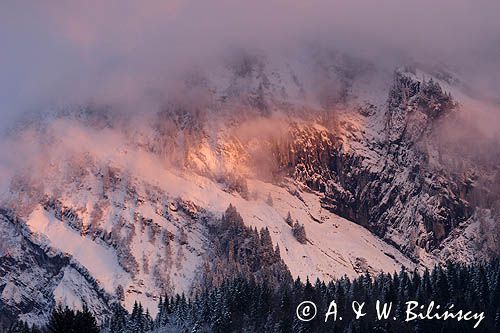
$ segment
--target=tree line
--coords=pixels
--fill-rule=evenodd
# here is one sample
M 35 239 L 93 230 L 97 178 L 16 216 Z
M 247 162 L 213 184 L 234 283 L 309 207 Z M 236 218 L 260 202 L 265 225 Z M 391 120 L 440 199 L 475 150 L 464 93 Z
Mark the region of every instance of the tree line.
M 298 332 L 470 332 L 474 323 L 469 321 L 417 320 L 409 322 L 398 320 L 378 320 L 375 311 L 368 311 L 363 318 L 356 320 L 350 304 L 354 301 L 365 302 L 365 308 L 374 308 L 376 300 L 385 303 L 391 302 L 395 317 L 404 318 L 405 302 L 416 301 L 423 305 L 432 301 L 444 308 L 453 304 L 455 308 L 485 313 L 485 318 L 475 332 L 500 332 L 500 261 L 496 259 L 486 263 L 477 263 L 470 265 L 450 263 L 421 271 L 409 271 L 402 267 L 399 272 L 373 275 L 366 273 L 356 278 L 343 277 L 330 281 L 293 279 L 287 267 L 281 258 L 279 246 L 274 247 L 268 229 L 256 229 L 245 226 L 241 217 L 233 206 L 229 207 L 221 218 L 204 221 L 212 238 L 211 261 L 207 262 L 192 295 L 163 295 L 159 300 L 154 316 L 139 303 L 135 303 L 130 313 L 118 302 L 112 305 L 111 314 L 99 327 L 88 308 L 84 306 L 81 311 L 56 306 L 46 327 L 32 327 L 22 322 L 15 323 L 8 333 L 28 333 L 49 332 L 53 333 L 90 332 L 116 333 L 169 332 L 266 332 L 275 333 Z M 307 322 L 299 320 L 296 314 L 297 305 L 306 300 L 314 302 L 317 307 L 318 317 Z M 334 299 L 343 320 L 330 320 L 325 323 L 324 316 Z
M 484 264 L 464 265 L 451 263 L 421 272 L 409 271 L 403 268 L 396 274 L 383 273 L 373 276 L 367 273 L 354 279 L 345 277 L 329 282 L 296 279 L 290 283 L 284 283 L 277 287 L 243 276 L 223 281 L 218 287 L 210 287 L 191 298 L 180 295 L 160 297 L 157 314 L 153 317 L 140 303 L 135 303 L 131 314 L 119 304 L 115 304 L 110 318 L 99 327 L 88 309 L 78 310 L 56 307 L 46 328 L 31 328 L 25 323 L 17 322 L 9 332 L 23 333 L 46 332 L 60 333 L 75 332 L 107 332 L 120 333 L 165 332 L 269 332 L 274 333 L 291 332 L 500 332 L 500 265 L 498 259 Z M 374 312 L 368 312 L 362 319 L 356 320 L 350 308 L 352 301 L 366 302 L 366 307 L 373 307 L 376 300 L 383 302 L 392 302 L 394 314 L 401 316 L 407 300 L 415 300 L 423 304 L 432 300 L 443 307 L 452 304 L 457 309 L 485 312 L 485 319 L 476 329 L 472 329 L 473 323 L 464 321 L 422 320 L 409 322 L 377 319 Z M 313 301 L 317 306 L 318 314 L 326 313 L 331 300 L 335 300 L 343 320 L 324 322 L 324 314 L 308 322 L 299 321 L 296 314 L 296 306 L 305 300 Z

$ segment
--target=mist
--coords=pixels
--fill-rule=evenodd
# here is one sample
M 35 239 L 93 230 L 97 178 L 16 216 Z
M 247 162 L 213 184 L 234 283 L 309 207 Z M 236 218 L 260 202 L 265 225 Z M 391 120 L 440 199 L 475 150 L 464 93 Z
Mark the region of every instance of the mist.
M 182 73 L 195 68 L 211 68 L 233 49 L 260 50 L 271 56 L 275 54 L 290 54 L 312 43 L 355 55 L 388 70 L 410 61 L 432 64 L 443 63 L 461 73 L 473 87 L 491 100 L 498 102 L 500 91 L 498 79 L 500 52 L 500 22 L 497 18 L 500 2 L 493 0 L 402 1 L 392 0 L 370 1 L 312 1 L 259 0 L 240 2 L 225 0 L 200 1 L 190 0 L 166 1 L 90 1 L 66 3 L 51 1 L 1 2 L 0 7 L 1 75 L 0 82 L 0 110 L 2 127 L 26 112 L 88 104 L 109 105 L 115 109 L 138 113 L 159 109 L 169 94 L 173 92 Z

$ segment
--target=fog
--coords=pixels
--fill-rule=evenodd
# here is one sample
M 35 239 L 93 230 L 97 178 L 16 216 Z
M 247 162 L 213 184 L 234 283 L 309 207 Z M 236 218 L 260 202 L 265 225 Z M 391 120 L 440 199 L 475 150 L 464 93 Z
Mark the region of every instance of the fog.
M 284 53 L 311 43 L 316 43 L 361 57 L 381 66 L 391 68 L 409 61 L 428 63 L 444 63 L 464 75 L 471 86 L 493 101 L 498 101 L 500 94 L 498 75 L 500 71 L 500 22 L 496 16 L 500 11 L 500 2 L 493 0 L 402 1 L 398 0 L 365 1 L 281 0 L 263 0 L 241 1 L 221 0 L 199 1 L 192 0 L 154 1 L 88 1 L 62 3 L 58 1 L 3 1 L 0 5 L 0 39 L 2 47 L 0 54 L 0 112 L 3 126 L 25 112 L 70 105 L 103 104 L 139 112 L 159 107 L 182 71 L 194 67 L 209 67 L 230 50 L 237 48 L 265 50 L 267 54 Z

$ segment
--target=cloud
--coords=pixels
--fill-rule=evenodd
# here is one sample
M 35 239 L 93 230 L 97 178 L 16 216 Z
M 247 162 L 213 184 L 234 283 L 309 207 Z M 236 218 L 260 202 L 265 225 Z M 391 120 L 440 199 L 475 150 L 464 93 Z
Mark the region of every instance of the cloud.
M 0 80 L 0 113 L 3 125 L 22 112 L 72 104 L 85 104 L 91 101 L 131 109 L 138 112 L 156 107 L 162 103 L 162 93 L 174 85 L 179 74 L 187 68 L 210 66 L 232 48 L 256 49 L 284 53 L 310 41 L 346 51 L 389 67 L 397 65 L 409 59 L 428 62 L 442 62 L 459 67 L 473 83 L 491 90 L 491 96 L 499 96 L 498 80 L 491 68 L 499 68 L 499 40 L 500 22 L 496 16 L 500 9 L 500 2 L 493 0 L 469 1 L 465 0 L 421 1 L 383 0 L 376 1 L 272 0 L 234 1 L 229 0 L 111 1 L 86 1 L 63 3 L 56 1 L 15 1 L 0 3 L 0 39 L 2 47 L 0 66 L 2 73 Z
M 0 1 L 0 131 L 25 113 L 68 107 L 95 105 L 131 113 L 145 122 L 126 124 L 144 134 L 153 131 L 149 126 L 156 123 L 144 115 L 164 107 L 172 96 L 179 97 L 171 106 L 200 109 L 211 102 L 205 100 L 204 92 L 179 86 L 180 79 L 187 70 L 217 68 L 221 61 L 236 50 L 262 51 L 269 57 L 302 57 L 301 49 L 313 45 L 343 51 L 389 71 L 405 63 L 445 64 L 463 78 L 472 95 L 483 100 L 467 99 L 461 106 L 461 114 L 438 129 L 443 151 L 449 152 L 450 164 L 460 164 L 457 170 L 462 171 L 463 160 L 491 167 L 498 165 L 500 134 L 500 20 L 496 17 L 500 10 L 499 0 L 407 0 L 306 0 L 152 0 L 146 1 L 118 0 L 102 1 L 92 0 L 65 2 L 63 1 Z M 81 156 L 86 149 L 105 155 L 119 154 L 126 139 L 119 133 L 109 133 L 61 120 L 34 130 L 29 129 L 13 137 L 0 139 L 0 195 L 6 191 L 13 174 L 27 168 L 34 178 L 43 178 L 42 173 L 52 162 Z M 248 144 L 255 137 L 271 137 L 285 135 L 282 124 L 286 121 L 276 115 L 262 119 L 257 118 L 237 128 L 239 138 Z M 306 86 L 319 88 L 315 93 L 327 101 L 343 88 L 322 69 L 306 78 Z M 265 178 L 273 163 L 269 149 L 256 144 L 251 152 L 254 166 Z M 160 155 L 174 155 L 172 142 L 158 142 Z M 127 157 L 126 164 L 148 164 L 137 158 Z M 166 121 L 162 126 L 173 131 L 179 129 Z M 301 63 L 302 59 L 292 59 L 294 64 Z

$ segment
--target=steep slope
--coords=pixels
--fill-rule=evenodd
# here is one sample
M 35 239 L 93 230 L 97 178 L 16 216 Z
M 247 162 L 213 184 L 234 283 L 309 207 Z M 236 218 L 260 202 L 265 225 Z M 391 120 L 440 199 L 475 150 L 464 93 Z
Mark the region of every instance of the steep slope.
M 200 274 L 205 254 L 211 245 L 206 226 L 201 219 L 209 213 L 220 216 L 230 204 L 234 205 L 247 225 L 269 229 L 273 243 L 278 244 L 281 250 L 281 256 L 294 276 L 327 279 L 344 275 L 354 276 L 359 273 L 397 270 L 402 265 L 411 268 L 415 265 L 392 247 L 378 239 L 365 229 L 326 211 L 319 204 L 318 194 L 308 191 L 304 192 L 292 182 L 283 187 L 252 179 L 248 184 L 250 198 L 245 199 L 236 192 L 229 193 L 223 184 L 219 184 L 207 178 L 186 172 L 177 175 L 163 167 L 155 156 L 144 152 L 128 150 L 122 157 L 106 164 L 102 169 L 67 169 L 66 161 L 58 161 L 60 169 L 39 185 L 44 191 L 37 192 L 29 181 L 18 179 L 9 197 L 16 199 L 3 203 L 25 215 L 27 225 L 39 242 L 68 253 L 89 271 L 106 292 L 122 299 L 129 309 L 137 299 L 154 311 L 155 301 L 164 291 L 189 293 L 196 276 Z M 285 221 L 288 212 L 305 227 L 308 242 L 302 245 L 294 238 L 290 227 Z M 56 293 L 56 299 L 65 302 L 71 301 L 70 296 Z M 66 182 L 69 172 L 80 174 L 72 183 Z M 142 162 L 130 169 L 128 156 Z M 266 201 L 269 194 L 273 199 L 272 207 Z M 25 206 L 20 205 L 21 201 L 30 204 Z
M 70 256 L 46 245 L 42 246 L 33 241 L 33 237 L 22 222 L 13 217 L 11 213 L 0 209 L 0 330 L 7 329 L 16 318 L 40 325 L 46 322 L 56 301 L 63 301 L 66 305 L 81 307 L 82 302 L 87 303 L 95 315 L 101 318 L 109 314 L 109 305 L 112 298 L 101 287 L 92 275 L 81 265 Z

